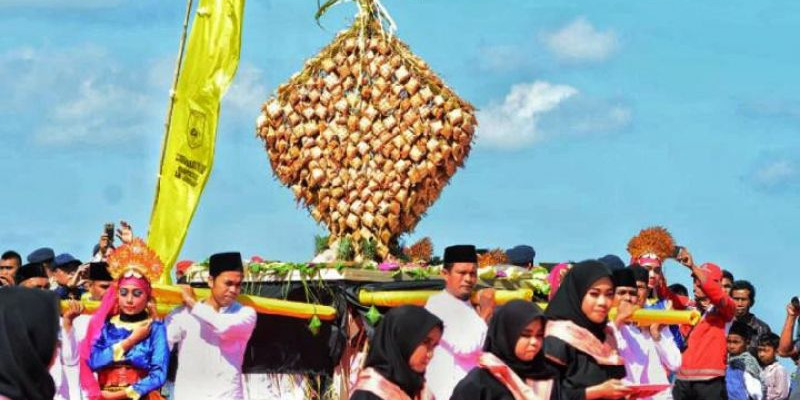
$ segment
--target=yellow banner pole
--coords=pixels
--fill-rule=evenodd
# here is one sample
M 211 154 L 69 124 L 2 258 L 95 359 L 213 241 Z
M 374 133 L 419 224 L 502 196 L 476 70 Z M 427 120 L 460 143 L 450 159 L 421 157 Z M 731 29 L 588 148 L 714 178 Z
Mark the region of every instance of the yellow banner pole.
M 231 83 L 238 67 L 241 45 L 241 35 L 244 0 L 199 0 L 191 30 L 186 38 L 187 16 L 185 23 L 171 96 L 158 180 L 148 235 L 148 245 L 158 254 L 165 266 L 160 282 L 171 283 L 171 271 L 184 243 L 187 232 L 212 168 L 221 100 Z M 191 14 L 191 0 L 186 15 Z

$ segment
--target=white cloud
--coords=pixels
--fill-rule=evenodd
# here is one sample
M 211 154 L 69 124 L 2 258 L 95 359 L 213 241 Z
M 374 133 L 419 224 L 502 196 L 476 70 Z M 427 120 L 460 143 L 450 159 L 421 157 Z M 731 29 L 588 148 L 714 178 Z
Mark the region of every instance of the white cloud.
M 577 96 L 541 119 L 540 128 L 551 135 L 568 136 L 580 136 L 613 132 L 624 128 L 632 121 L 633 111 L 622 102 L 617 100 L 599 99 L 586 96 Z
M 485 71 L 506 73 L 512 71 L 528 66 L 531 62 L 528 51 L 518 46 L 504 45 L 493 45 L 491 46 L 484 46 L 478 49 L 478 56 L 476 60 L 477 65 L 480 70 Z
M 231 117 L 237 120 L 246 120 L 249 125 L 253 122 L 260 113 L 260 106 L 267 99 L 268 93 L 263 77 L 263 71 L 252 64 L 244 62 L 240 64 L 236 75 L 232 83 L 222 101 L 222 115 Z
M 763 188 L 770 189 L 774 189 L 786 185 L 790 185 L 796 182 L 800 177 L 800 169 L 796 163 L 787 159 L 779 159 L 770 162 L 756 170 L 753 178 L 756 183 Z
M 94 146 L 125 145 L 144 138 L 161 138 L 174 68 L 174 58 L 166 57 L 132 65 L 123 65 L 103 48 L 89 45 L 71 48 L 53 49 L 22 47 L 0 55 L 0 92 L 5 93 L 0 99 L 0 112 L 26 121 L 35 143 L 44 146 Z M 235 79 L 223 100 L 222 115 L 227 124 L 239 124 L 251 126 L 267 93 L 262 71 L 244 61 L 240 66 Z
M 159 126 L 157 109 L 152 107 L 156 100 L 146 94 L 124 86 L 95 82 L 92 77 L 82 81 L 73 96 L 58 104 L 49 110 L 35 136 L 38 143 L 46 145 L 101 145 L 127 142 L 143 135 L 156 133 Z
M 478 144 L 499 149 L 519 149 L 556 136 L 575 136 L 616 131 L 625 127 L 632 121 L 632 111 L 624 104 L 588 97 L 572 86 L 554 84 L 542 81 L 518 84 L 513 86 L 502 102 L 494 102 L 478 112 L 479 129 L 478 134 Z
M 512 148 L 528 145 L 539 141 L 542 135 L 537 126 L 541 117 L 556 108 L 564 101 L 578 94 L 577 89 L 566 85 L 556 85 L 541 81 L 531 83 L 515 84 L 502 102 L 490 104 L 485 110 L 478 111 L 478 120 L 480 124 L 478 135 L 479 143 L 499 148 Z
M 579 17 L 559 30 L 545 35 L 544 43 L 560 60 L 568 62 L 593 62 L 604 61 L 619 48 L 617 34 L 611 30 L 603 32 L 599 31 L 584 17 Z
M 17 118 L 28 120 L 35 143 L 50 146 L 123 144 L 159 129 L 163 119 L 166 96 L 160 102 L 151 86 L 147 84 L 145 71 L 125 68 L 104 49 L 96 46 L 89 45 L 73 48 L 19 48 L 0 55 L 0 90 L 6 94 L 0 101 L 0 106 Z

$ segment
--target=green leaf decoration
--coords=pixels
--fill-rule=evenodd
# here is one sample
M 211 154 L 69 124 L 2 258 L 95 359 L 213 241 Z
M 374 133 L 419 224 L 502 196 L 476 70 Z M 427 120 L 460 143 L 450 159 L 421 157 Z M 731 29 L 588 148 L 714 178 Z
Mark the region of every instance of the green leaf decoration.
M 257 274 L 260 272 L 261 268 L 260 269 L 260 264 L 256 263 L 254 263 L 248 265 L 249 271 L 253 274 Z
M 323 15 L 327 12 L 327 10 L 339 2 L 341 0 L 329 0 L 325 1 L 325 3 L 320 4 L 319 0 L 318 1 L 318 10 L 315 14 L 315 20 L 317 24 L 321 27 L 320 20 Z
M 373 305 L 365 315 L 369 323 L 374 326 L 382 317 L 381 313 L 377 310 L 377 308 Z
M 312 334 L 312 335 L 316 336 L 319 332 L 320 329 L 322 325 L 321 321 L 317 315 L 314 315 L 311 319 L 308 328 Z

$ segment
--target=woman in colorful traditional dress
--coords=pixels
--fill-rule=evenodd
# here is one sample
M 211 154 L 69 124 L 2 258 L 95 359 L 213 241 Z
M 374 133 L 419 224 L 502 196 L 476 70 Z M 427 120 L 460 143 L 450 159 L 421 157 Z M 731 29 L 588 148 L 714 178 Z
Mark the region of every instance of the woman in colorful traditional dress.
M 89 399 L 160 399 L 159 389 L 165 383 L 169 357 L 169 351 L 164 323 L 158 320 L 153 308 L 151 282 L 159 277 L 163 267 L 156 254 L 140 239 L 136 239 L 116 249 L 108 258 L 108 269 L 115 281 L 104 295 L 101 305 L 90 320 L 85 340 L 81 343 L 81 370 L 80 377 L 82 389 Z
M 490 321 L 488 333 L 479 362 L 479 367 L 474 368 L 455 388 L 451 400 L 540 400 L 559 399 L 559 389 L 556 381 L 557 371 L 547 363 L 542 351 L 545 327 L 545 318 L 540 308 L 533 303 L 522 300 L 514 300 L 496 310 Z
M 351 391 L 350 400 L 429 400 L 433 398 L 425 386 L 425 370 L 442 335 L 443 325 L 442 321 L 424 308 L 416 306 L 402 306 L 393 309 L 387 313 L 379 324 L 372 340 L 364 367 Z
M 593 260 L 577 263 L 565 276 L 558 291 L 549 304 L 545 313 L 548 320 L 545 332 L 544 351 L 547 358 L 559 371 L 560 395 L 562 399 L 619 399 L 631 394 L 632 390 L 619 381 L 626 375 L 623 359 L 619 356 L 613 333 L 607 325 L 609 312 L 614 296 L 614 288 L 611 278 L 611 273 L 603 263 Z

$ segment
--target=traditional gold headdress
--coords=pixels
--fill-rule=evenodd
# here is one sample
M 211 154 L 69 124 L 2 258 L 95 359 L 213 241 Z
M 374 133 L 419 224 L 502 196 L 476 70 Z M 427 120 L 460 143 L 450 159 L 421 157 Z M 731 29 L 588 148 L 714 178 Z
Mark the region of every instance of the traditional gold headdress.
M 660 226 L 655 226 L 641 230 L 638 235 L 633 237 L 628 244 L 627 249 L 632 258 L 632 262 L 644 266 L 660 266 L 663 261 L 672 256 L 675 248 L 675 241 L 669 232 L 664 228 Z
M 164 267 L 158 255 L 140 238 L 135 238 L 129 243 L 124 244 L 113 251 L 109 256 L 107 260 L 109 271 L 113 278 L 116 280 L 122 277 L 136 276 L 144 278 L 151 282 L 157 281 L 161 275 Z

